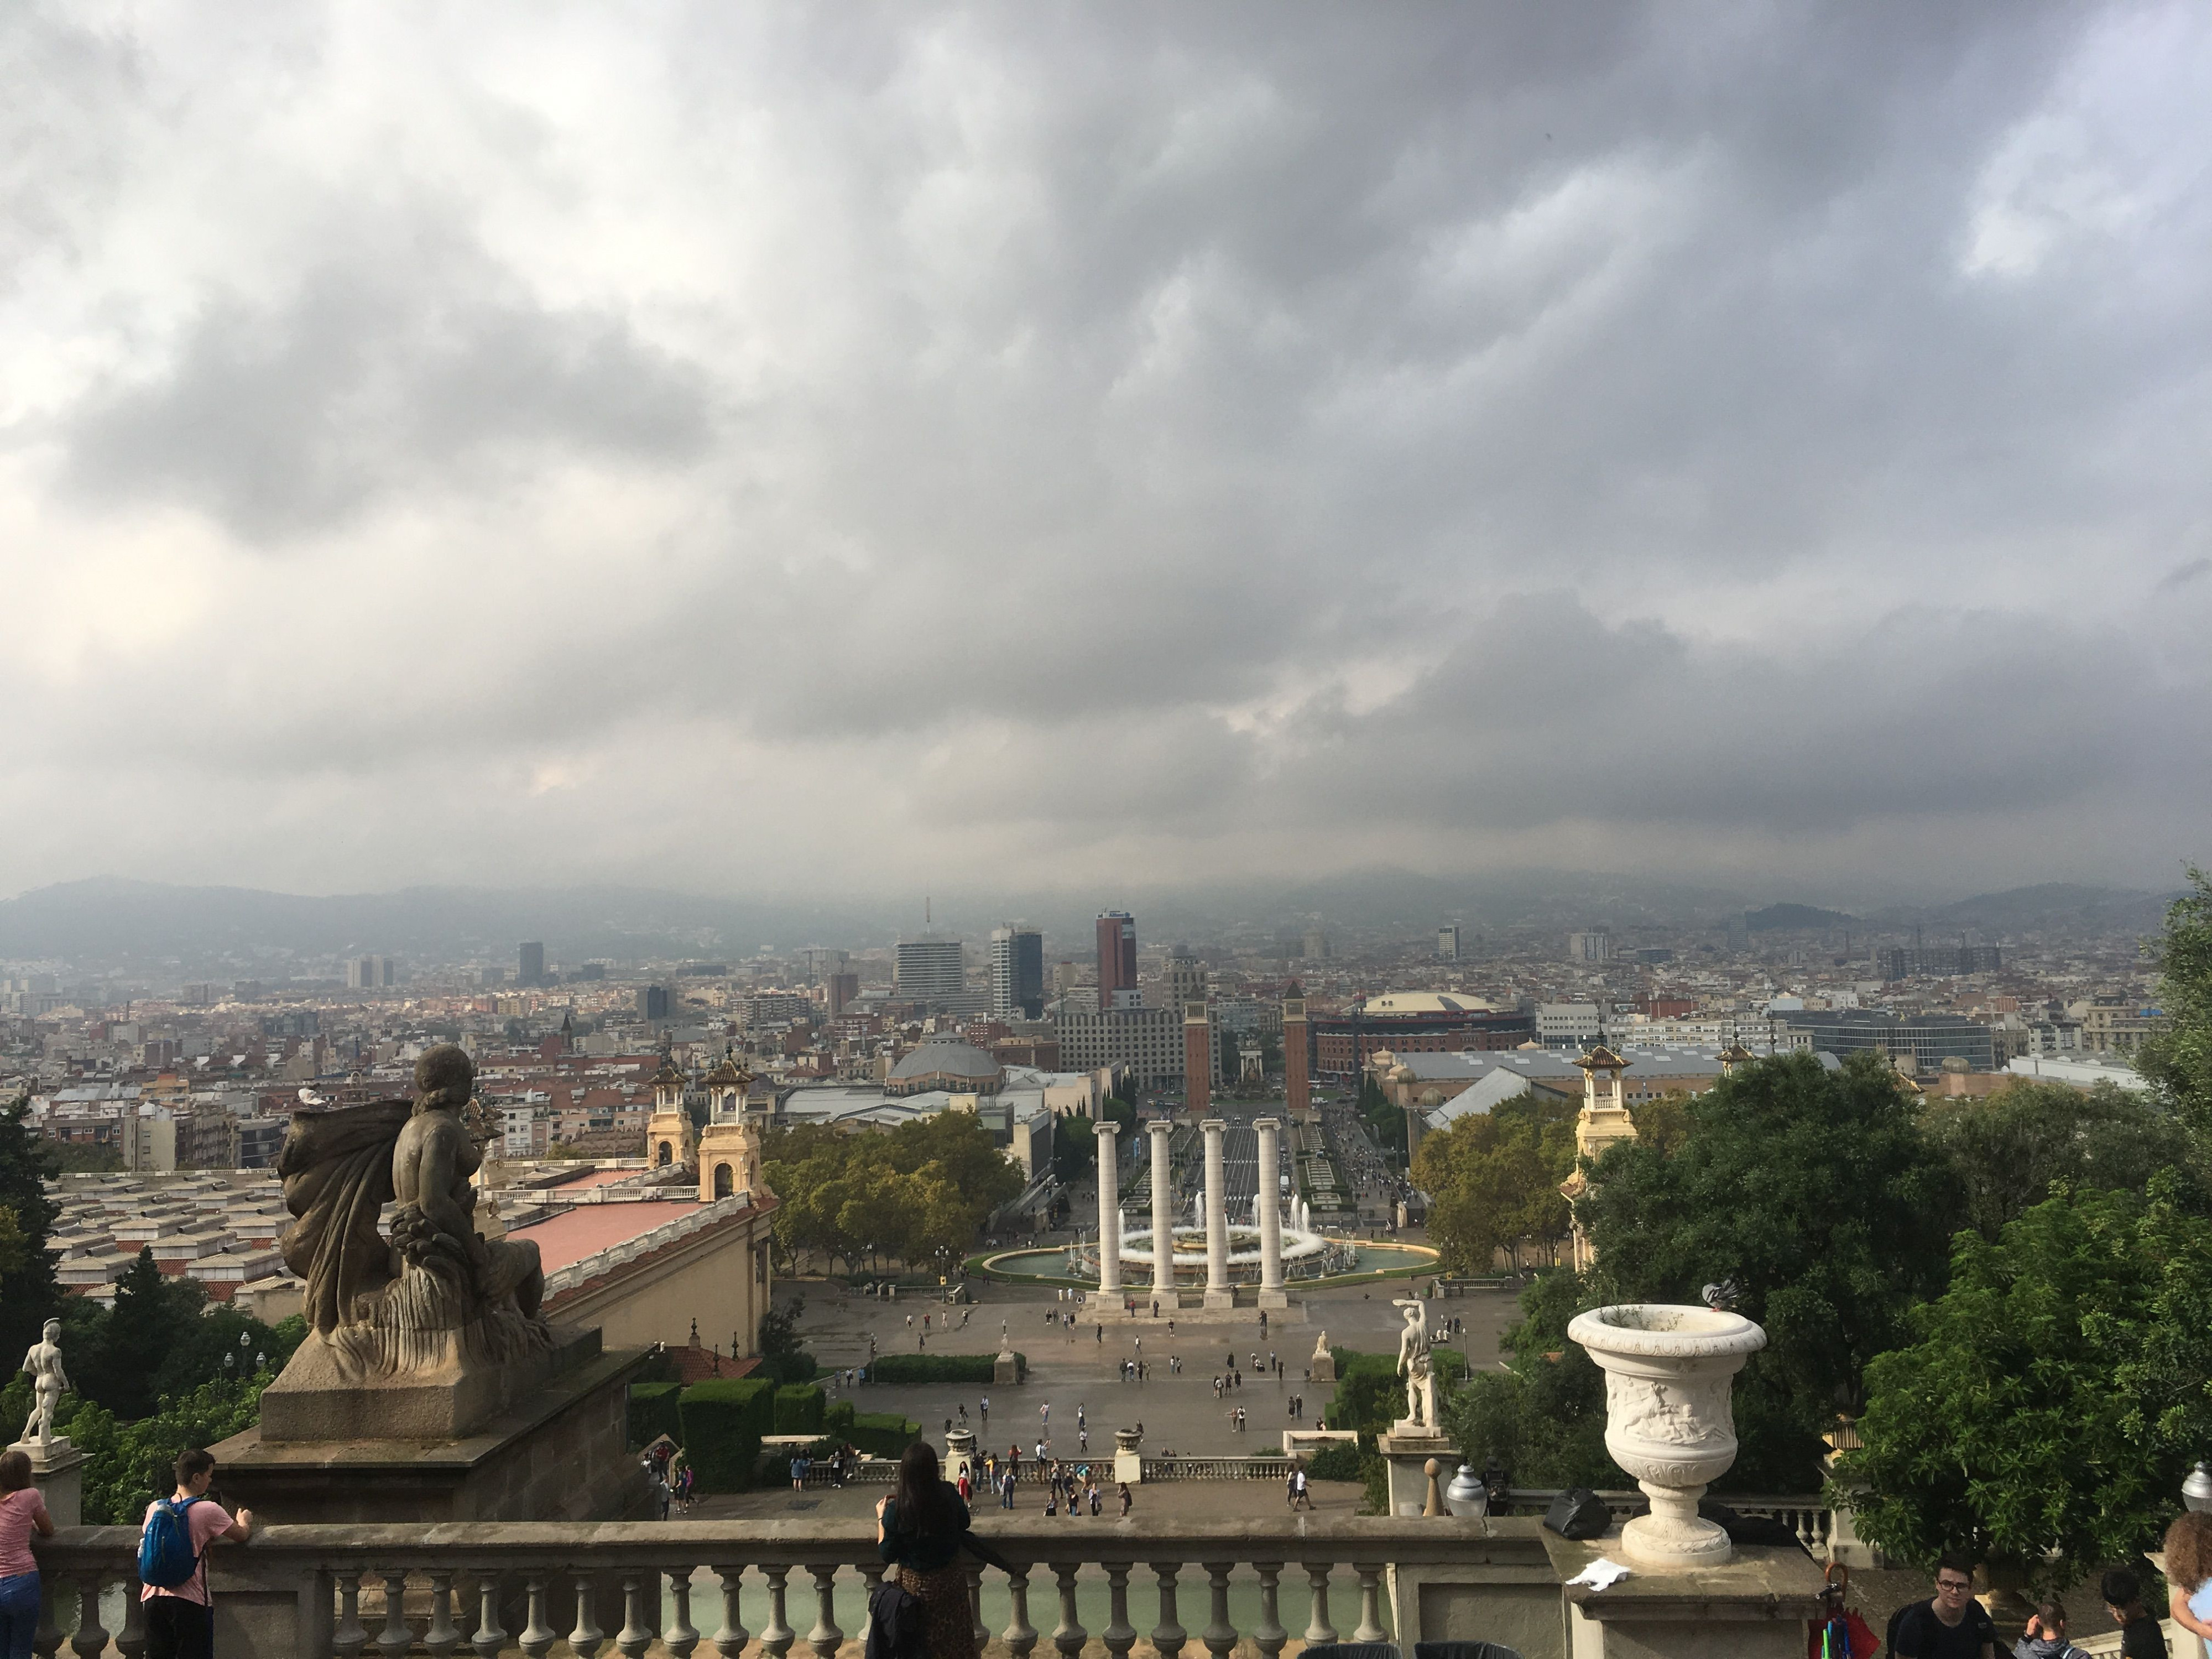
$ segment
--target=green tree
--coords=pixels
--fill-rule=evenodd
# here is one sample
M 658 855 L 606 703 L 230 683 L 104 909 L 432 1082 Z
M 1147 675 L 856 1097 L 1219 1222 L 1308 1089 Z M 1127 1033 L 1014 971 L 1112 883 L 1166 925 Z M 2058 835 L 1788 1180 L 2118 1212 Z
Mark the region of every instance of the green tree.
M 1856 1505 L 1861 1532 L 1889 1554 L 1924 1565 L 1945 1548 L 1964 1547 L 2057 1585 L 2151 1547 L 2172 1511 L 2183 1474 L 2212 1437 L 2212 1235 L 2185 1185 L 2170 1171 L 2154 1178 L 2149 1196 L 2109 1191 L 2061 1191 L 2005 1225 L 1994 1243 L 1969 1231 L 1957 1235 L 1949 1290 L 1911 1316 L 1917 1342 L 1875 1358 L 1868 1369 L 1869 1404 L 1858 1424 L 1864 1449 L 1849 1455 L 1841 1472 L 1869 1483 Z
M 2188 890 L 2169 907 L 2163 932 L 2149 948 L 2161 975 L 2160 999 L 2166 1024 L 2144 1043 L 2136 1058 L 2136 1069 L 2160 1087 L 2187 1125 L 2200 1139 L 2212 1138 L 2212 877 L 2193 865 L 2187 870 Z
M 1370 1073 L 1363 1073 L 1356 1103 L 1358 1113 L 1384 1155 L 1402 1160 L 1406 1152 L 1407 1133 L 1403 1110 L 1392 1103 Z
M 1524 1241 L 1554 1242 L 1568 1234 L 1569 1206 L 1559 1188 L 1574 1166 L 1574 1104 L 1531 1092 L 1498 1103 L 1487 1113 L 1468 1113 L 1424 1139 L 1412 1166 L 1413 1183 L 1430 1196 L 1428 1233 L 1450 1269 L 1462 1273 L 1488 1273 L 1498 1249 L 1508 1249 L 1517 1269 Z
M 1766 1328 L 1769 1345 L 1747 1364 L 1736 1383 L 1739 1489 L 1801 1491 L 1816 1476 L 1820 1433 L 1862 1404 L 1865 1368 L 1873 1357 L 1909 1340 L 1908 1310 L 1941 1291 L 1948 1277 L 1949 1235 L 1966 1219 L 1958 1176 L 1917 1123 L 1913 1102 L 1892 1070 L 1872 1054 L 1856 1055 L 1834 1072 L 1803 1053 L 1748 1063 L 1687 1105 L 1685 1138 L 1671 1155 L 1638 1140 L 1616 1143 L 1595 1164 L 1575 1210 L 1596 1253 L 1595 1274 L 1605 1301 L 1697 1302 L 1704 1285 L 1733 1279 L 1740 1289 L 1739 1310 Z
M 2086 1092 L 2062 1084 L 2022 1081 L 1982 1098 L 1932 1101 L 1923 1113 L 1923 1125 L 1955 1170 L 1966 1198 L 1963 1219 L 1989 1241 L 1996 1241 L 2004 1226 L 2049 1196 L 2054 1184 L 2142 1192 L 2157 1170 L 2190 1166 L 2191 1148 L 2185 1128 L 2163 1101 L 2101 1083 Z
M 1503 1370 L 1478 1370 L 1440 1407 L 1440 1415 L 1465 1460 L 1482 1468 L 1496 1462 L 1522 1485 L 1619 1488 L 1633 1484 L 1604 1449 L 1605 1387 L 1603 1372 L 1565 1332 L 1574 1314 L 1600 1303 L 1595 1287 L 1570 1270 L 1541 1273 L 1522 1291 L 1519 1303 L 1522 1317 L 1500 1337 L 1510 1358 Z
M 34 1133 L 28 1124 L 29 1102 L 27 1093 L 0 1109 L 0 1206 L 13 1217 L 13 1266 L 0 1262 L 0 1363 L 12 1366 L 38 1339 L 42 1323 L 58 1310 L 62 1298 L 47 1242 L 59 1212 L 45 1190 L 45 1179 L 55 1171 L 49 1142 Z
M 1053 1164 L 1054 1174 L 1064 1182 L 1073 1183 L 1091 1168 L 1096 1158 L 1096 1130 L 1091 1120 L 1078 1114 L 1058 1118 L 1054 1126 Z

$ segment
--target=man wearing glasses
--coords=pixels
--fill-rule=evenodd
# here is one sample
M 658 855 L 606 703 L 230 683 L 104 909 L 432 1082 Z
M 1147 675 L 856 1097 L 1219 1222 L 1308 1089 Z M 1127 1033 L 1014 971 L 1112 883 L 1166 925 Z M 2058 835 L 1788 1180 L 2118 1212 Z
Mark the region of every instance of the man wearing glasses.
M 1988 1613 L 1972 1595 L 1972 1563 L 1961 1554 L 1946 1554 L 1938 1560 L 1935 1577 L 1936 1594 L 1930 1600 L 1902 1608 L 1891 1627 L 1889 1646 L 1899 1659 L 1996 1659 L 1996 1629 Z

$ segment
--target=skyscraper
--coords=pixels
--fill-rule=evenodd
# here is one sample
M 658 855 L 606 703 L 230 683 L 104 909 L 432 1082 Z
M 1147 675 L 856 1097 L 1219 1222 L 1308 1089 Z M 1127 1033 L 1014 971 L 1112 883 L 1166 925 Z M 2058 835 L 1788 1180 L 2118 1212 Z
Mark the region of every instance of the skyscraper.
M 994 929 L 990 945 L 991 1010 L 1000 1017 L 1039 1018 L 1042 1014 L 1043 1000 L 1042 938 L 1040 932 L 1008 924 Z
M 1456 924 L 1445 924 L 1438 927 L 1437 949 L 1439 957 L 1444 961 L 1455 962 L 1460 959 L 1461 949 L 1460 927 Z
M 1138 988 L 1136 931 L 1133 917 L 1127 912 L 1115 911 L 1100 914 L 1097 920 L 1098 1005 L 1101 1010 L 1141 1006 Z
M 901 1000 L 927 1003 L 960 998 L 964 988 L 962 945 L 959 939 L 926 935 L 921 939 L 897 942 L 895 963 L 895 988 Z
M 544 983 L 545 970 L 545 955 L 543 942 L 524 942 L 520 945 L 518 982 L 525 986 L 538 985 Z

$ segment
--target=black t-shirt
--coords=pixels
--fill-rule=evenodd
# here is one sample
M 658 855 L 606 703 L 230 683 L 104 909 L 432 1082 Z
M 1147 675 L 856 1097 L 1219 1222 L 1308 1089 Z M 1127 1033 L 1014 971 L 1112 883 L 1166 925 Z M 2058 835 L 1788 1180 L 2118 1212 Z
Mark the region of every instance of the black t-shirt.
M 1932 1599 L 1907 1608 L 1897 1629 L 1895 1651 L 1899 1659 L 1984 1659 L 1985 1646 L 1996 1647 L 1996 1628 L 1986 1610 L 1977 1601 L 1969 1601 L 1960 1625 L 1948 1626 L 1936 1614 Z
M 2147 1614 L 2124 1626 L 2120 1651 L 2124 1659 L 2169 1659 L 2169 1650 L 2157 1619 Z

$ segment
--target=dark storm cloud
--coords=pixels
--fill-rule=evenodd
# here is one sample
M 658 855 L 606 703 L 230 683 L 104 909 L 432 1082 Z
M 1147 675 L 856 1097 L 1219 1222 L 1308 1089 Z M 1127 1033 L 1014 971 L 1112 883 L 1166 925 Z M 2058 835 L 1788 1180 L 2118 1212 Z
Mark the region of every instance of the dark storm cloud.
M 185 331 L 172 361 L 152 377 L 94 392 L 69 424 L 70 483 L 90 499 L 179 497 L 210 512 L 246 540 L 264 544 L 317 532 L 392 494 L 464 480 L 487 482 L 551 450 L 647 463 L 680 461 L 698 454 L 708 434 L 708 397 L 700 374 L 639 337 L 627 319 L 599 311 L 547 308 L 480 257 L 428 238 L 402 236 L 305 273 L 293 295 L 268 306 L 226 295 L 211 295 Z
M 600 872 L 623 859 L 710 882 L 1015 872 L 1030 883 L 1408 860 L 1442 868 L 1573 847 L 1592 862 L 1735 857 L 1749 870 L 1921 868 L 1990 885 L 2051 874 L 2161 879 L 2209 805 L 2203 659 L 2212 262 L 2212 27 L 2184 7 L 995 7 L 399 15 L 332 9 L 269 47 L 218 13 L 209 46 L 156 20 L 99 42 L 16 24 L 8 60 L 83 89 L 82 112 L 0 125 L 32 158 L 0 211 L 41 227 L 0 323 L 13 374 L 0 501 L 12 543 L 67 554 L 0 568 L 39 647 L 0 665 L 0 694 L 38 711 L 8 783 L 49 793 L 127 742 L 189 763 L 191 823 L 266 801 L 264 838 L 141 844 L 100 830 L 132 871 L 307 882 Z M 434 827 L 457 816 L 497 840 L 496 861 Z

